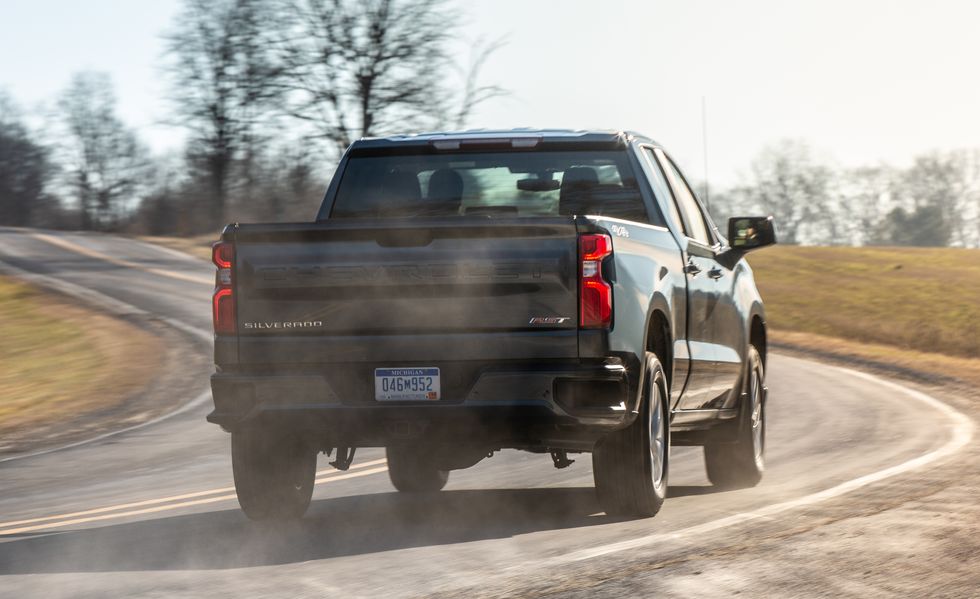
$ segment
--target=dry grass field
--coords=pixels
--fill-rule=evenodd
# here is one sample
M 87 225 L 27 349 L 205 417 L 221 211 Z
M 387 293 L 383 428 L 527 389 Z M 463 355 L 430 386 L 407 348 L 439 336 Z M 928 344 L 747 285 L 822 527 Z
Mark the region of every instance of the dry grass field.
M 980 386 L 980 250 L 941 248 L 850 248 L 779 246 L 752 254 L 750 261 L 766 305 L 771 338 L 783 345 L 842 361 L 888 370 L 963 381 Z
M 778 246 L 754 253 L 750 259 L 761 292 L 766 303 L 769 325 L 773 330 L 810 333 L 864 343 L 891 345 L 897 348 L 969 358 L 980 358 L 980 250 L 937 248 L 855 248 Z

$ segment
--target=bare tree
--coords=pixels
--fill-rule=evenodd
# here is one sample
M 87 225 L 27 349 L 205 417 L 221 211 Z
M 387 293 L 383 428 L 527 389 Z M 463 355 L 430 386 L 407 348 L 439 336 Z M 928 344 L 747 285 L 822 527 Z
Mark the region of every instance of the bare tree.
M 894 186 L 900 172 L 886 165 L 852 168 L 840 172 L 837 177 L 842 182 L 837 213 L 833 216 L 838 219 L 845 230 L 850 244 L 861 245 L 875 242 L 875 235 L 882 225 L 890 206 L 894 203 Z
M 462 69 L 452 61 L 448 47 L 460 25 L 460 15 L 443 0 L 280 0 L 282 20 L 278 46 L 282 69 L 280 84 L 288 99 L 284 106 L 289 114 L 309 123 L 317 136 L 330 142 L 339 153 L 358 137 L 399 130 L 463 124 L 476 105 L 503 93 L 500 87 L 479 85 L 479 71 L 500 43 L 476 45 L 468 67 Z M 454 73 L 464 73 L 461 93 L 452 86 Z
M 168 53 L 171 58 L 172 98 L 178 121 L 189 129 L 188 155 L 190 162 L 202 171 L 208 187 L 208 219 L 212 228 L 224 222 L 230 187 L 236 168 L 247 178 L 251 172 L 249 165 L 261 140 L 261 126 L 277 93 L 272 83 L 277 69 L 270 60 L 268 34 L 273 28 L 274 12 L 268 10 L 268 3 L 261 0 L 186 0 L 168 39 Z
M 150 165 L 147 151 L 133 132 L 123 124 L 116 114 L 116 102 L 110 78 L 104 73 L 84 72 L 75 75 L 57 102 L 59 120 L 65 132 L 58 143 L 59 161 L 67 178 L 66 183 L 79 207 L 82 228 L 87 229 L 111 227 L 128 207 L 135 207 L 140 189 L 146 182 Z
M 479 78 L 483 68 L 492 55 L 504 45 L 504 39 L 489 42 L 484 39 L 479 39 L 472 45 L 468 64 L 464 67 L 460 65 L 455 65 L 455 70 L 463 82 L 463 86 L 454 123 L 455 129 L 463 129 L 477 106 L 493 99 L 507 95 L 507 90 L 499 85 L 488 84 L 481 84 Z
M 269 220 L 309 220 L 315 215 L 321 201 L 323 192 L 321 173 L 307 145 L 287 142 L 277 149 L 275 156 L 268 156 L 264 162 L 266 173 L 264 179 L 266 183 L 263 192 L 269 199 L 266 207 Z
M 743 205 L 775 215 L 781 242 L 791 244 L 806 242 L 827 244 L 844 243 L 843 230 L 834 210 L 833 170 L 818 160 L 807 144 L 798 140 L 784 140 L 763 149 L 751 164 L 751 178 L 737 192 L 744 197 Z
M 951 241 L 963 244 L 965 240 L 965 224 L 964 213 L 966 196 L 964 186 L 964 178 L 959 165 L 952 155 L 938 152 L 931 152 L 916 157 L 912 166 L 903 172 L 900 182 L 896 187 L 896 194 L 903 200 L 911 215 L 921 214 L 929 217 L 923 220 L 923 226 L 945 230 L 936 232 L 927 237 L 934 241 L 929 245 L 945 245 Z
M 957 159 L 963 178 L 963 185 L 964 203 L 968 214 L 967 218 L 973 221 L 972 236 L 968 245 L 975 247 L 980 247 L 980 148 L 962 150 L 957 153 Z
M 884 217 L 873 240 L 875 244 L 886 245 L 930 247 L 937 247 L 949 245 L 950 239 L 950 231 L 944 218 L 942 210 L 939 206 L 931 205 L 920 205 L 913 209 L 907 210 L 901 207 L 894 208 Z
M 34 224 L 43 216 L 41 212 L 55 204 L 45 191 L 53 170 L 50 163 L 47 149 L 33 141 L 29 132 L 12 100 L 4 93 L 0 92 L 0 224 L 19 226 Z

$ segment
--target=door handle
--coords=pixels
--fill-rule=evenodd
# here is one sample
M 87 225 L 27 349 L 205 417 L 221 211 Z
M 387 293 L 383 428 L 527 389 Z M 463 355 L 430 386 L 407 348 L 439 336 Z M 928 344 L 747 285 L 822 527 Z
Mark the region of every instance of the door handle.
M 694 277 L 701 273 L 701 269 L 693 262 L 689 262 L 683 269 L 684 273 L 690 275 Z
M 707 272 L 708 277 L 717 280 L 723 277 L 723 271 L 717 268 L 712 268 Z

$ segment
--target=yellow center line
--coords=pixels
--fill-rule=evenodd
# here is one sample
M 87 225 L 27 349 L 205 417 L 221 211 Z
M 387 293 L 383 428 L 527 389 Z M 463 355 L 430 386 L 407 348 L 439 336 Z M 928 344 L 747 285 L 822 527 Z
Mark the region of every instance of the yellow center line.
M 31 236 L 45 242 L 77 253 L 113 264 L 183 281 L 210 285 L 214 284 L 214 278 L 188 274 L 176 271 L 150 267 L 126 260 L 113 257 L 98 251 L 82 246 L 59 237 L 41 233 L 31 233 Z
M 28 524 L 79 517 L 158 504 L 216 494 L 234 492 L 234 487 L 227 487 L 214 489 L 195 492 L 110 506 L 63 514 L 9 522 L 0 522 L 0 529 Z M 382 458 L 351 466 L 356 470 L 385 463 L 386 459 Z M 316 472 L 316 476 L 320 476 L 334 472 L 333 468 Z M 335 477 L 322 480 L 340 480 Z M 10 533 L 0 530 L 0 534 L 10 534 Z
M 10 529 L 0 530 L 0 536 L 14 535 L 91 522 L 122 518 L 126 517 L 166 511 L 229 500 L 237 499 L 237 495 L 232 494 L 195 500 L 109 514 L 97 515 L 69 520 Z M 387 466 L 380 467 L 328 477 L 316 479 L 313 483 L 316 485 L 375 474 L 386 471 Z

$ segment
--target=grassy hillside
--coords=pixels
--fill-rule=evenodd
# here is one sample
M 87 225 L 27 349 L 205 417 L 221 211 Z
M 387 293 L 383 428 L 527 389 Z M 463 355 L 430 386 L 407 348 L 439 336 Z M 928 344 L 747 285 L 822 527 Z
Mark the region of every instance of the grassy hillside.
M 980 358 L 980 250 L 937 248 L 854 248 L 778 246 L 753 253 L 749 259 L 765 302 L 770 328 L 779 331 L 796 331 L 927 352 L 933 352 L 968 358 Z

